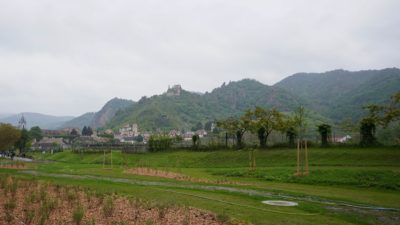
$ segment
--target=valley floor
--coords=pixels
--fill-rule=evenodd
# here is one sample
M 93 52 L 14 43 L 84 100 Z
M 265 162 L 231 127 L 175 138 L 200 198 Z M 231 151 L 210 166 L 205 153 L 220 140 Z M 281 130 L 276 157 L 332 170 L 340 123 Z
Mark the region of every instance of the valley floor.
M 36 161 L 16 168 L 0 166 L 0 173 L 22 178 L 26 178 L 49 182 L 55 185 L 84 187 L 102 193 L 113 193 L 131 198 L 139 198 L 145 201 L 154 201 L 160 204 L 175 204 L 185 207 L 191 207 L 214 212 L 216 216 L 224 221 L 238 221 L 255 224 L 400 224 L 400 149 L 392 148 L 361 149 L 355 148 L 336 148 L 320 149 L 310 149 L 310 175 L 306 177 L 293 176 L 296 166 L 295 150 L 291 149 L 257 150 L 256 155 L 257 168 L 251 169 L 247 168 L 249 156 L 247 151 L 227 151 L 199 152 L 179 151 L 139 154 L 124 154 L 113 150 L 111 166 L 111 154 L 107 154 L 105 158 L 103 154 L 78 154 L 67 151 L 52 155 L 34 154 Z M 281 207 L 262 204 L 263 200 L 286 200 L 300 203 L 295 207 Z

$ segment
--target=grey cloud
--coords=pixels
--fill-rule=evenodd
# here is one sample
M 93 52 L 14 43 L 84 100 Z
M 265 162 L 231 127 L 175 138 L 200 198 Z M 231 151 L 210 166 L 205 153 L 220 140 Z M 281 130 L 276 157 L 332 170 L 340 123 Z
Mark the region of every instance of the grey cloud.
M 250 77 L 271 85 L 294 72 L 320 72 L 340 68 L 351 70 L 399 67 L 400 57 L 400 15 L 396 12 L 400 5 L 399 1 L 359 0 L 345 0 L 239 1 L 103 1 L 94 0 L 84 1 L 5 1 L 0 1 L 0 103 L 4 112 L 34 111 L 59 115 L 78 115 L 88 111 L 98 110 L 107 100 L 115 96 L 137 100 L 143 95 L 149 96 L 163 92 L 169 84 L 181 83 L 185 89 L 204 92 L 219 86 L 222 82 Z

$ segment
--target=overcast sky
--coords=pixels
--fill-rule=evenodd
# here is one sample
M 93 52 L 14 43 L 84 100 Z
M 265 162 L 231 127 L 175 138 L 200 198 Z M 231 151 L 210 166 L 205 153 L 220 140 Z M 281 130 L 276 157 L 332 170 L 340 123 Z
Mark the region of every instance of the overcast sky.
M 296 72 L 321 72 L 341 68 L 349 70 L 378 69 L 389 67 L 400 67 L 400 1 L 396 0 L 330 0 L 254 1 L 246 0 L 238 1 L 230 0 L 134 1 L 68 0 L 64 1 L 0 0 L 0 113 L 35 112 L 58 115 L 79 115 L 89 111 L 98 111 L 110 98 L 117 97 L 137 100 L 141 97 L 163 93 L 169 85 L 180 83 L 186 90 L 202 92 L 209 91 L 226 81 L 253 78 L 270 85 Z

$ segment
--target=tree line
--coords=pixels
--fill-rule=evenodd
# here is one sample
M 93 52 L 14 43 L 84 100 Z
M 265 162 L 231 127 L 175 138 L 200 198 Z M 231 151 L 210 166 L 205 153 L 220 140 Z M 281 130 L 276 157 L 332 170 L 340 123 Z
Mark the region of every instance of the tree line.
M 32 127 L 28 130 L 24 128 L 20 130 L 10 124 L 6 124 L 0 123 L 0 152 L 4 152 L 10 150 L 18 150 L 21 155 L 30 148 L 33 141 L 37 142 L 43 139 L 43 133 L 42 129 L 38 126 Z M 84 126 L 82 130 L 82 136 L 90 136 L 94 133 L 90 126 Z M 77 130 L 73 129 L 69 135 L 72 137 L 80 136 Z
M 29 149 L 33 140 L 40 141 L 43 137 L 43 133 L 40 127 L 36 126 L 32 127 L 29 131 L 24 128 L 20 130 L 13 126 L 9 124 L 0 124 L 0 152 L 2 152 L 13 149 L 19 150 L 20 153 L 24 153 L 28 149 Z
M 283 113 L 274 108 L 270 109 L 266 109 L 257 106 L 254 109 L 248 110 L 241 116 L 237 118 L 232 117 L 224 120 L 217 121 L 217 126 L 225 130 L 227 134 L 231 134 L 235 135 L 237 146 L 238 148 L 242 148 L 245 144 L 243 140 L 244 134 L 247 132 L 254 134 L 258 137 L 260 147 L 263 148 L 267 147 L 268 139 L 273 131 L 285 133 L 289 140 L 289 144 L 294 145 L 295 139 L 296 137 L 303 138 L 306 129 L 305 110 L 302 106 L 295 110 L 292 116 Z
M 278 132 L 286 135 L 289 145 L 294 147 L 296 138 L 301 140 L 305 137 L 307 125 L 306 118 L 306 109 L 302 106 L 298 107 L 292 114 L 285 114 L 274 108 L 266 109 L 258 106 L 253 109 L 248 110 L 238 118 L 232 117 L 223 120 L 217 121 L 217 126 L 226 132 L 226 143 L 228 138 L 228 134 L 235 136 L 236 142 L 238 148 L 242 148 L 246 145 L 243 140 L 244 134 L 248 132 L 258 136 L 259 147 L 263 148 L 267 147 L 269 135 L 273 132 Z M 390 102 L 385 105 L 370 105 L 365 107 L 370 113 L 359 122 L 360 141 L 359 145 L 363 147 L 378 145 L 375 135 L 376 127 L 379 126 L 386 127 L 391 123 L 398 121 L 400 118 L 400 91 L 392 96 Z M 316 128 L 320 136 L 322 147 L 329 146 L 329 137 L 331 136 L 332 126 L 326 123 L 318 124 Z
M 383 105 L 379 105 L 373 104 L 366 106 L 365 109 L 368 110 L 368 115 L 360 121 L 360 132 L 361 136 L 360 145 L 363 146 L 370 146 L 379 145 L 379 144 L 375 136 L 376 132 L 376 128 L 379 126 L 385 128 L 389 126 L 390 124 L 398 122 L 400 119 L 400 92 L 397 92 L 395 95 L 391 96 L 390 100 L 387 104 Z M 397 137 L 399 144 L 400 142 L 400 137 Z

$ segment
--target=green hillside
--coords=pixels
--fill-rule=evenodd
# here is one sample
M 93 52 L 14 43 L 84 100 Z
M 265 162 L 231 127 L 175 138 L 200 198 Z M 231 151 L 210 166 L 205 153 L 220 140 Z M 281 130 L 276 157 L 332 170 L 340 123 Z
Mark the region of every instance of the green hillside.
M 241 114 L 246 110 L 256 106 L 271 107 L 275 107 L 282 111 L 289 111 L 301 104 L 301 101 L 295 96 L 279 88 L 265 85 L 255 80 L 246 79 L 236 82 L 231 82 L 203 95 L 182 90 L 179 96 L 157 95 L 150 98 L 142 98 L 138 103 L 118 112 L 108 125 L 111 128 L 116 128 L 128 123 L 137 123 L 141 129 L 148 130 L 154 130 L 158 128 L 169 130 L 170 129 L 189 129 L 197 123 L 200 122 L 204 123 L 208 121 L 225 118 L 231 116 L 237 116 Z
M 380 104 L 388 101 L 391 95 L 400 90 L 400 70 L 396 68 L 391 69 L 351 72 L 343 70 L 337 70 L 324 73 L 299 73 L 286 78 L 273 86 L 279 87 L 295 95 L 300 97 L 315 111 L 325 116 L 337 121 L 350 117 L 356 120 L 360 118 L 365 113 L 362 107 L 371 103 Z
M 309 110 L 310 129 L 314 131 L 314 125 L 321 122 L 337 122 L 350 117 L 355 121 L 361 118 L 365 113 L 362 107 L 369 104 L 382 104 L 389 100 L 390 96 L 400 90 L 400 69 L 393 68 L 391 69 L 351 72 L 343 70 L 336 70 L 324 73 L 299 73 L 286 78 L 272 87 L 251 79 L 245 79 L 234 82 L 230 82 L 204 94 L 190 92 L 182 89 L 176 90 L 169 89 L 170 93 L 155 95 L 149 98 L 144 97 L 137 102 L 115 98 L 111 100 L 97 113 L 87 113 L 64 124 L 64 127 L 80 127 L 87 125 L 97 128 L 103 127 L 116 129 L 128 123 L 138 123 L 140 130 L 152 130 L 189 129 L 199 122 L 204 123 L 233 116 L 239 116 L 246 110 L 259 106 L 270 108 L 274 107 L 283 112 L 290 112 L 301 104 Z

